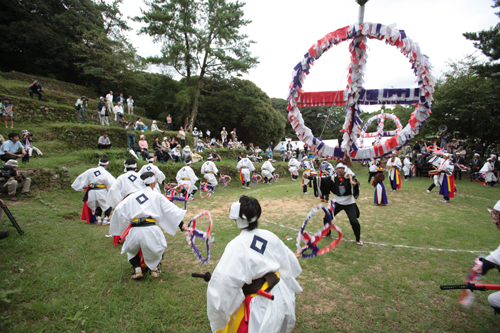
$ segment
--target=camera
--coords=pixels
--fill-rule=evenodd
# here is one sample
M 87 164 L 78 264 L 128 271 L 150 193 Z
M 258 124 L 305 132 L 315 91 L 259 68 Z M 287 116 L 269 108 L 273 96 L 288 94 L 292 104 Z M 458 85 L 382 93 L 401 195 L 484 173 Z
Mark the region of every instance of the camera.
M 0 176 L 6 179 L 11 178 L 9 177 L 14 177 L 17 175 L 17 171 L 15 170 L 13 166 L 9 165 L 5 165 L 0 167 Z

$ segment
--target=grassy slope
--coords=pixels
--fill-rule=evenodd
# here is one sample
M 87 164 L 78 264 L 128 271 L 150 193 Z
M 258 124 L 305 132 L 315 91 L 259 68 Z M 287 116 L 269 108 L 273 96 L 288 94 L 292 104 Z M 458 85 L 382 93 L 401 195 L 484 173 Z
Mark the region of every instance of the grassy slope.
M 145 332 L 208 332 L 209 328 L 206 313 L 206 283 L 189 277 L 192 272 L 213 271 L 227 244 L 238 232 L 234 224 L 226 218 L 229 207 L 242 193 L 257 197 L 264 208 L 260 227 L 273 231 L 295 252 L 296 232 L 307 212 L 320 202 L 315 197 L 300 195 L 300 185 L 283 175 L 278 185 L 268 186 L 260 184 L 249 192 L 238 188 L 233 159 L 217 164 L 224 173 L 233 172 L 233 180 L 227 189 L 217 191 L 211 199 L 197 199 L 189 204 L 187 218 L 204 209 L 210 210 L 214 219 L 212 258 L 208 265 L 201 265 L 191 251 L 183 235 L 167 236 L 169 246 L 166 251 L 161 279 L 155 280 L 148 277 L 140 281 L 130 280 L 130 264 L 106 235 L 108 227 L 87 225 L 79 219 L 82 195 L 68 188 L 48 191 L 34 190 L 34 197 L 9 205 L 26 235 L 19 237 L 4 216 L 2 229 L 10 230 L 12 235 L 0 243 L 0 330 L 7 332 Z M 344 212 L 339 215 L 336 222 L 344 232 L 344 240 L 336 249 L 321 257 L 301 261 L 303 272 L 298 279 L 305 291 L 297 296 L 297 322 L 295 332 L 497 332 L 500 327 L 487 302 L 488 292 L 478 292 L 476 302 L 471 309 L 462 309 L 457 302 L 458 291 L 439 291 L 439 284 L 459 284 L 467 272 L 476 253 L 425 250 L 416 248 L 435 248 L 479 251 L 485 254 L 497 247 L 498 235 L 484 206 L 494 204 L 499 197 L 498 187 L 485 188 L 465 180 L 458 182 L 459 196 L 446 206 L 438 202 L 437 188 L 431 195 L 424 192 L 431 180 L 417 179 L 403 183 L 403 189 L 397 193 L 388 193 L 390 204 L 386 207 L 376 207 L 371 204 L 374 189 L 366 184 L 366 170 L 356 165 L 355 170 L 363 183 L 361 195 L 358 201 L 361 212 L 362 238 L 367 243 L 363 248 L 354 245 L 352 232 Z M 99 127 L 90 125 L 79 127 L 71 123 L 54 123 L 47 119 L 40 124 L 28 123 L 18 124 L 35 132 L 35 144 L 49 157 L 32 159 L 30 167 L 68 166 L 72 180 L 81 172 L 95 165 L 98 158 L 104 154 L 112 159 L 111 172 L 116 176 L 120 175 L 122 162 L 128 155 L 122 146 L 103 153 L 86 147 L 79 135 L 73 143 L 58 135 L 61 126 L 76 133 L 97 131 Z M 18 74 L 0 78 L 0 86 L 21 84 L 6 79 L 19 80 L 23 77 Z M 317 214 L 310 222 L 308 229 L 312 233 L 321 226 L 321 217 Z M 64 84 L 51 83 L 43 88 L 65 94 Z M 179 165 L 162 166 L 170 182 Z M 498 276 L 492 271 L 482 280 L 486 283 L 498 283 Z M 64 102 L 68 107 L 78 92 L 67 90 L 74 95 Z M 283 174 L 285 166 L 278 165 L 279 172 Z M 395 247 L 404 244 L 415 248 Z

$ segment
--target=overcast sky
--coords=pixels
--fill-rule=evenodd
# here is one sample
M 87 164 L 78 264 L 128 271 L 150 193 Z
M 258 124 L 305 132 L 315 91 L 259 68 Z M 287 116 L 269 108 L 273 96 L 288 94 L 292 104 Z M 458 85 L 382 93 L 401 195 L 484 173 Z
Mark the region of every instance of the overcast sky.
M 245 19 L 253 20 L 251 24 L 242 30 L 258 43 L 251 46 L 252 55 L 259 57 L 260 64 L 243 77 L 252 81 L 271 97 L 286 98 L 293 68 L 303 57 L 312 44 L 326 34 L 337 29 L 357 22 L 359 5 L 353 0 L 313 0 L 309 1 L 287 0 L 248 0 L 244 7 Z M 466 54 L 474 53 L 483 55 L 473 47 L 472 42 L 465 39 L 461 33 L 479 31 L 496 25 L 499 20 L 492 6 L 493 0 L 370 0 L 365 6 L 365 22 L 381 23 L 386 25 L 395 23 L 400 30 L 405 30 L 407 36 L 420 45 L 422 52 L 428 56 L 434 68 L 433 75 L 438 79 L 447 69 L 446 62 L 450 59 L 460 59 Z M 396 88 L 416 87 L 415 78 L 408 60 L 393 47 L 375 40 L 368 40 L 368 61 L 364 87 L 368 89 L 397 87 Z M 304 86 L 304 91 L 327 91 L 344 89 L 346 82 L 346 69 L 349 63 L 348 41 L 330 48 L 313 66 Z M 136 34 L 142 23 L 131 22 L 132 31 L 128 34 L 131 41 L 141 56 L 160 55 L 160 45 L 153 43 L 150 37 Z M 134 16 L 140 14 L 139 8 L 148 8 L 141 0 L 124 0 L 121 10 L 125 16 Z

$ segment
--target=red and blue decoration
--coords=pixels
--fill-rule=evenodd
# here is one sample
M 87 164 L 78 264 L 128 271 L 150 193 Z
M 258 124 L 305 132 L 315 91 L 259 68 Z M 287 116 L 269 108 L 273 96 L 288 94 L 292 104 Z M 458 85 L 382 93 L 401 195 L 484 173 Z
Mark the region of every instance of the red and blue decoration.
M 334 248 L 341 242 L 343 233 L 339 227 L 332 223 L 332 218 L 329 210 L 322 205 L 313 208 L 307 215 L 303 223 L 297 238 L 297 252 L 300 253 L 302 258 L 310 258 L 327 253 Z M 305 229 L 308 222 L 312 216 L 322 210 L 325 214 L 327 224 L 315 234 L 312 237 Z M 321 250 L 317 244 L 333 229 L 338 233 L 338 238 L 335 240 L 328 246 L 322 249 Z M 306 246 L 301 246 L 301 242 L 305 242 Z M 312 251 L 305 253 L 308 250 Z
M 379 158 L 399 149 L 411 141 L 420 130 L 429 116 L 433 97 L 435 80 L 431 73 L 432 65 L 428 62 L 428 57 L 421 53 L 419 45 L 408 38 L 403 30 L 396 29 L 393 25 L 386 25 L 374 23 L 368 23 L 360 24 L 356 23 L 329 33 L 312 45 L 304 57 L 294 68 L 292 81 L 289 86 L 288 103 L 288 118 L 299 139 L 309 146 L 311 150 L 318 155 L 327 159 L 342 160 L 348 155 L 353 161 L 367 161 L 373 158 Z M 408 88 L 364 89 L 362 85 L 367 57 L 367 38 L 383 41 L 387 44 L 397 47 L 409 60 L 418 82 L 418 88 Z M 402 130 L 382 144 L 377 144 L 371 147 L 361 148 L 356 145 L 362 122 L 360 118 L 361 111 L 358 105 L 379 105 L 381 104 L 415 104 L 416 108 L 412 114 L 408 123 Z M 349 66 L 348 83 L 345 90 L 321 92 L 304 92 L 303 87 L 306 77 L 315 61 L 319 59 L 321 55 L 332 47 L 346 40 L 351 40 L 349 47 L 351 55 L 351 62 Z M 343 128 L 343 140 L 340 147 L 334 147 L 325 143 L 319 138 L 315 137 L 310 129 L 304 123 L 299 107 L 324 106 L 331 105 L 346 105 L 346 116 Z
M 228 185 L 231 180 L 231 177 L 227 175 L 221 175 L 219 179 L 219 186 L 222 190 L 223 189 Z
M 202 264 L 206 264 L 210 259 L 210 235 L 212 228 L 212 224 L 213 224 L 210 212 L 206 211 L 203 211 L 197 215 L 189 221 L 186 233 L 185 231 L 186 238 L 193 251 Z M 204 216 L 208 217 L 209 222 L 209 226 L 207 231 L 205 232 L 197 229 L 197 220 Z M 199 249 L 195 246 L 195 242 L 196 238 L 200 239 L 205 240 L 207 252 L 206 258 L 203 257 Z

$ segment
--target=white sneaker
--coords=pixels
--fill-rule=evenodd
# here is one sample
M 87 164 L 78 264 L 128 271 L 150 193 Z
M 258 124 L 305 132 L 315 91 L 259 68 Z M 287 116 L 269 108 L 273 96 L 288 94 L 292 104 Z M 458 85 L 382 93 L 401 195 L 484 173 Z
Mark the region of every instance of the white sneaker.
M 303 194 L 310 194 L 307 192 L 303 192 Z
M 445 203 L 449 203 L 449 200 L 442 199 L 444 200 L 440 200 L 440 202 Z
M 252 188 L 247 186 L 246 189 L 250 189 Z
M 102 224 L 102 220 L 101 217 L 98 217 L 96 222 L 99 226 L 100 225 Z
M 361 246 L 365 245 L 364 244 L 362 240 L 358 241 L 360 242 L 356 242 L 357 245 Z
M 141 130 L 141 132 L 144 132 L 144 130 Z
M 110 223 L 108 219 L 108 217 L 105 217 L 102 223 L 102 225 L 109 225 Z
M 243 184 L 242 189 L 246 189 L 246 188 Z
M 134 272 L 131 277 L 133 279 L 139 279 L 143 277 L 142 270 L 140 267 L 136 267 Z
M 425 191 L 428 193 L 431 193 L 431 191 L 429 190 Z
M 159 268 L 158 270 L 158 267 L 156 268 L 155 269 L 151 271 L 151 277 L 156 278 L 158 278 L 161 272 Z

